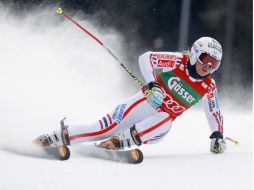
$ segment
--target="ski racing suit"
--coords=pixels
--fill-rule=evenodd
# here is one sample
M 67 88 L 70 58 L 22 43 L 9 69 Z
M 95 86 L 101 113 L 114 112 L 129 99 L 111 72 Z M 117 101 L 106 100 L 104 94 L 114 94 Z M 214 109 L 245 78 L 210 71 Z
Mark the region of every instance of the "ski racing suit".
M 173 120 L 180 115 L 186 110 L 202 99 L 206 115 L 211 132 L 218 131 L 223 133 L 223 118 L 219 108 L 218 99 L 218 94 L 215 82 L 210 76 L 200 80 L 196 80 L 189 75 L 187 67 L 188 56 L 179 52 L 147 52 L 139 57 L 139 62 L 140 68 L 146 82 L 147 83 L 154 81 L 159 83 L 164 93 L 163 102 L 161 106 L 157 108 L 152 107 L 148 102 L 144 90 L 140 90 L 138 93 L 115 107 L 116 108 L 100 119 L 92 124 L 74 125 L 69 125 L 68 130 L 70 142 L 70 145 L 77 143 L 92 141 L 99 141 L 124 132 L 134 126 L 143 144 L 156 143 L 160 141 L 169 132 Z M 155 69 L 163 69 L 157 76 L 155 73 Z

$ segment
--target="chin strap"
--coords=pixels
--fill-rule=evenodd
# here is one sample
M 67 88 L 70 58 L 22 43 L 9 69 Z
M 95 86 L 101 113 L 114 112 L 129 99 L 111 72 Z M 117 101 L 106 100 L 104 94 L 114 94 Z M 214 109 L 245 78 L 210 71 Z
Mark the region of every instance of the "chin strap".
M 191 65 L 189 61 L 187 63 L 187 68 L 190 75 L 192 77 L 195 79 L 199 79 L 198 80 L 206 78 L 208 75 L 204 76 L 200 76 L 197 72 L 195 66 L 196 65 Z

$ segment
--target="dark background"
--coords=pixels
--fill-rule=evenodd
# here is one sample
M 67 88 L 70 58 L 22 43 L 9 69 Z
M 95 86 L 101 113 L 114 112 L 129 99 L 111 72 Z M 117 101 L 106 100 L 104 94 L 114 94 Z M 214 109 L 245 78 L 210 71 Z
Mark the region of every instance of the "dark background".
M 252 100 L 253 78 L 253 10 L 252 0 L 190 0 L 190 7 L 189 22 L 186 43 L 180 48 L 179 41 L 182 36 L 180 34 L 181 7 L 184 0 L 150 0 L 146 1 L 136 0 L 66 0 L 59 1 L 24 0 L 2 0 L 3 3 L 11 4 L 13 8 L 24 14 L 25 13 L 37 6 L 45 7 L 53 4 L 61 6 L 71 15 L 81 11 L 84 15 L 93 17 L 104 27 L 113 28 L 125 36 L 126 40 L 126 48 L 132 48 L 131 54 L 128 61 L 131 69 L 136 68 L 138 55 L 148 50 L 155 51 L 176 51 L 186 49 L 191 46 L 194 41 L 202 36 L 210 36 L 218 40 L 222 45 L 224 54 L 220 69 L 214 74 L 219 88 L 226 88 L 222 95 L 230 98 L 234 94 L 236 90 L 241 91 L 240 96 Z

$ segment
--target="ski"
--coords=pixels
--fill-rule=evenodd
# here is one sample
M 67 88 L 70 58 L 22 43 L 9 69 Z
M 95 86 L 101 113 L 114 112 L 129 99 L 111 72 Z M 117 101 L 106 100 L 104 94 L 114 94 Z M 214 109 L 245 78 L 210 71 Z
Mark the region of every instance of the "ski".
M 70 151 L 69 148 L 65 145 L 63 145 L 55 148 L 56 154 L 56 158 L 62 161 L 67 160 L 69 159 L 71 154 L 70 155 Z
M 54 131 L 52 135 L 45 134 L 40 136 L 33 141 L 35 144 L 44 149 L 47 154 L 54 157 L 55 158 L 63 161 L 64 160 L 68 160 L 70 157 L 70 151 L 69 149 L 66 145 L 56 144 L 60 142 L 59 138 L 60 138 Z M 69 127 L 64 124 L 64 122 L 65 118 L 66 120 L 66 117 L 60 121 L 61 128 L 61 135 L 63 139 L 63 134 L 62 130 L 63 131 Z M 53 144 L 55 144 L 55 146 L 50 146 Z
M 47 157 L 63 161 L 69 159 L 71 154 L 69 148 L 67 146 L 63 145 L 62 146 L 56 147 L 39 147 L 49 156 Z M 36 145 L 38 145 L 37 143 Z
M 90 153 L 93 157 L 109 160 L 123 163 L 136 164 L 138 164 L 142 162 L 143 160 L 143 153 L 138 149 L 137 148 L 128 150 L 113 150 L 101 148 L 95 145 L 93 145 L 92 150 Z

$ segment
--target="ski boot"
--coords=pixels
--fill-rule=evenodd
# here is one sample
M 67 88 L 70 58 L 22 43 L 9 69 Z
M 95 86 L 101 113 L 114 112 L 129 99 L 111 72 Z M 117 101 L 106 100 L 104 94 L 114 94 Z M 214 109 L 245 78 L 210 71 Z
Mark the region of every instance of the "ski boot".
M 64 120 L 67 118 L 65 118 L 60 121 L 61 126 L 61 130 L 59 131 L 53 131 L 53 133 L 52 134 L 48 134 L 42 135 L 35 139 L 34 142 L 34 143 L 43 148 L 49 148 L 54 149 L 56 150 L 58 159 L 63 160 L 68 160 L 70 156 L 70 151 L 67 145 L 70 145 L 70 142 L 67 128 L 69 127 L 64 124 Z

